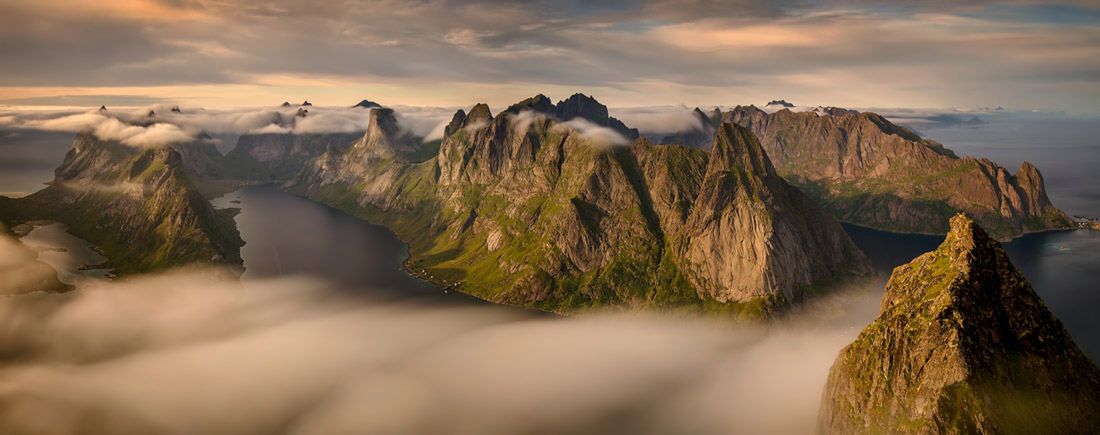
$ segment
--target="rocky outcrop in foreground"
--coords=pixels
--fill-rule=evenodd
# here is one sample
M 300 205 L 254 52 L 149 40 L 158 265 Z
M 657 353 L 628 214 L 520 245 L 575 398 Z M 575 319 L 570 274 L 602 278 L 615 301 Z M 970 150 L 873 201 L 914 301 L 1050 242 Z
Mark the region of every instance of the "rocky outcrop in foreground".
M 372 129 L 346 152 L 329 151 L 289 184 L 291 190 L 388 227 L 410 244 L 410 268 L 433 280 L 489 300 L 559 312 L 573 312 L 595 307 L 658 307 L 730 312 L 758 317 L 797 302 L 832 284 L 869 272 L 867 261 L 833 218 L 777 174 L 762 147 L 747 130 L 729 123 L 717 130 L 717 145 L 708 153 L 692 147 L 652 145 L 642 139 L 629 146 L 616 145 L 590 123 L 626 135 L 634 130 L 618 125 L 601 103 L 579 94 L 555 105 L 542 94 L 522 101 L 494 116 L 484 103 L 456 113 L 436 154 L 422 162 L 406 156 L 424 151 L 405 146 L 400 132 L 382 128 L 393 113 L 374 108 Z M 567 122 L 580 117 L 589 124 Z
M 753 106 L 739 106 L 721 115 L 721 121 L 733 122 L 748 128 L 757 136 L 782 175 L 814 197 L 841 221 L 892 231 L 944 234 L 951 215 L 961 211 L 973 217 L 997 239 L 1006 239 L 1028 232 L 1070 227 L 1073 223 L 1065 213 L 1053 206 L 1046 193 L 1043 177 L 1033 165 L 1025 162 L 1015 174 L 987 159 L 957 156 L 938 142 L 922 138 L 911 130 L 894 124 L 874 113 L 835 108 L 820 108 L 814 111 L 794 112 L 785 108 L 770 114 Z
M 170 145 L 153 148 L 131 147 L 117 142 L 100 140 L 90 133 L 80 133 L 76 138 L 63 163 L 55 171 L 55 179 L 48 187 L 27 197 L 0 201 L 0 219 L 8 224 L 40 219 L 58 221 L 67 224 L 70 232 L 100 248 L 109 260 L 107 266 L 117 274 L 139 273 L 194 263 L 207 263 L 239 265 L 241 261 L 239 250 L 243 244 L 229 212 L 216 210 L 195 188 L 188 176 L 183 156 Z
M 959 214 L 951 220 L 951 229 L 941 247 L 895 269 L 887 285 L 878 318 L 863 330 L 855 342 L 842 350 L 829 375 L 820 414 L 820 428 L 826 433 L 1096 433 L 1100 428 L 1100 371 L 1082 352 L 1018 270 L 1011 263 L 1002 247 L 969 218 Z

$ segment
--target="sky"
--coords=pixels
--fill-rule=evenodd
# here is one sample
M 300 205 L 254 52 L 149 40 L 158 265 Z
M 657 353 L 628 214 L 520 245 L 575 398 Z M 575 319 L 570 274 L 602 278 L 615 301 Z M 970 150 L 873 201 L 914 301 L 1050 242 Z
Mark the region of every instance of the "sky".
M 317 2 L 297 0 L 117 0 L 98 2 L 51 0 L 0 0 L 0 105 L 140 105 L 166 102 L 207 107 L 246 107 L 307 100 L 320 105 L 349 105 L 365 98 L 391 105 L 454 107 L 481 101 L 499 107 L 540 92 L 558 100 L 578 91 L 591 94 L 613 107 L 679 104 L 703 106 L 761 103 L 780 98 L 799 104 L 856 107 L 987 107 L 1100 114 L 1100 1 L 1034 2 L 946 1 L 938 0 L 903 2 L 710 0 L 510 1 L 352 0 Z

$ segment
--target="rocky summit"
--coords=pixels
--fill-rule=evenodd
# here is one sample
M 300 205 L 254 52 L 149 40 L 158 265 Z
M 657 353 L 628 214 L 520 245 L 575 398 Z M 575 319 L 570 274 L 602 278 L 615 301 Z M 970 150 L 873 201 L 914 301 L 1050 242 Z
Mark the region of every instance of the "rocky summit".
M 997 239 L 1006 239 L 1029 232 L 1069 227 L 1072 222 L 1065 213 L 1053 206 L 1046 193 L 1043 177 L 1033 165 L 1025 162 L 1015 174 L 987 159 L 957 156 L 938 142 L 922 138 L 914 131 L 894 124 L 878 114 L 837 108 L 827 108 L 798 112 L 785 109 L 770 113 L 752 106 L 739 106 L 721 115 L 723 121 L 736 123 L 750 129 L 758 137 L 782 176 L 813 196 L 840 220 L 864 226 L 892 231 L 941 234 L 948 230 L 947 222 L 954 213 L 963 212 L 973 217 Z
M 385 119 L 372 120 L 372 129 L 349 150 L 331 150 L 287 185 L 289 189 L 389 228 L 410 244 L 409 268 L 425 277 L 488 300 L 563 313 L 598 307 L 666 307 L 761 316 L 801 300 L 831 284 L 868 273 L 867 261 L 832 217 L 781 178 L 750 131 L 732 124 L 721 125 L 711 152 L 677 145 L 654 145 L 641 139 L 628 146 L 616 145 L 564 120 L 574 113 L 593 124 L 612 123 L 603 104 L 578 95 L 556 105 L 540 94 L 494 115 L 484 103 L 456 114 L 446 129 L 448 133 L 432 156 L 412 146 L 400 130 L 387 129 Z M 392 116 L 391 112 L 378 111 L 380 117 Z
M 853 343 L 843 349 L 830 371 L 820 413 L 820 429 L 826 433 L 1096 433 L 1100 428 L 1100 371 L 1080 350 L 1019 271 L 1011 263 L 1004 250 L 971 219 L 960 214 L 951 219 L 950 230 L 941 246 L 896 269 L 888 282 L 877 319 L 867 326 Z

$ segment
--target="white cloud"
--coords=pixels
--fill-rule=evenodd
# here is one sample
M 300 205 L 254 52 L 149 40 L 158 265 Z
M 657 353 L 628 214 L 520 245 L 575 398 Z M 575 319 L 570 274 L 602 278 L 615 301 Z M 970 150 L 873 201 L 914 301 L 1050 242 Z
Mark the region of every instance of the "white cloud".
M 585 138 L 595 142 L 610 145 L 625 145 L 629 144 L 629 140 L 613 129 L 606 127 L 600 126 L 582 118 L 576 118 L 557 124 L 554 128 L 569 128 L 576 132 Z
M 6 368 L 0 395 L 0 433 L 188 433 L 223 434 L 442 433 L 465 434 L 547 433 L 606 433 L 628 421 L 642 433 L 812 433 L 820 395 L 829 367 L 841 347 L 855 336 L 857 329 L 802 319 L 767 329 L 670 318 L 629 315 L 595 315 L 573 318 L 529 317 L 513 310 L 487 306 L 424 306 L 357 299 L 313 279 L 289 278 L 242 282 L 218 278 L 216 271 L 191 271 L 110 283 L 91 283 L 66 296 L 0 299 L 0 344 L 19 360 Z M 874 316 L 873 299 L 834 301 L 838 307 L 860 306 L 861 316 Z
M 117 141 L 131 146 L 146 147 L 162 146 L 167 144 L 191 141 L 195 140 L 195 132 L 185 130 L 177 125 L 159 122 L 148 125 L 138 125 L 126 123 L 116 118 L 93 112 L 51 118 L 30 120 L 19 126 L 27 128 L 51 131 L 91 132 L 101 139 Z
M 613 116 L 623 121 L 626 125 L 635 128 L 644 133 L 670 133 L 683 132 L 703 129 L 701 122 L 691 109 L 684 106 L 655 106 L 647 107 L 616 108 L 611 110 Z
M 155 105 L 129 110 L 88 111 L 75 113 L 64 111 L 41 112 L 11 111 L 0 118 L 0 125 L 39 130 L 75 132 L 91 132 L 101 139 L 118 141 L 129 145 L 148 147 L 196 140 L 203 134 L 290 133 L 343 133 L 365 131 L 369 125 L 369 112 L 348 108 L 308 107 L 306 116 L 296 116 L 298 108 L 249 108 L 226 110 L 188 109 L 178 112 L 172 110 L 175 106 Z

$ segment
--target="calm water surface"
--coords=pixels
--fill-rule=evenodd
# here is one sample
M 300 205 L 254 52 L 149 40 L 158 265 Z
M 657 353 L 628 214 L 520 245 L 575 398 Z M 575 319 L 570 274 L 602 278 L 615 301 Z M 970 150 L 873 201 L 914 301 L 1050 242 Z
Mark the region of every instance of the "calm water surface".
M 283 192 L 272 186 L 246 187 L 215 200 L 214 205 L 220 208 L 238 208 L 242 211 L 234 218 L 246 244 L 240 251 L 246 268 L 242 278 L 246 280 L 289 275 L 307 275 L 322 278 L 341 287 L 355 289 L 386 297 L 421 298 L 451 302 L 471 302 L 477 299 L 452 291 L 446 291 L 431 283 L 412 277 L 403 269 L 402 264 L 407 257 L 407 246 L 385 228 L 367 223 L 332 208 Z

